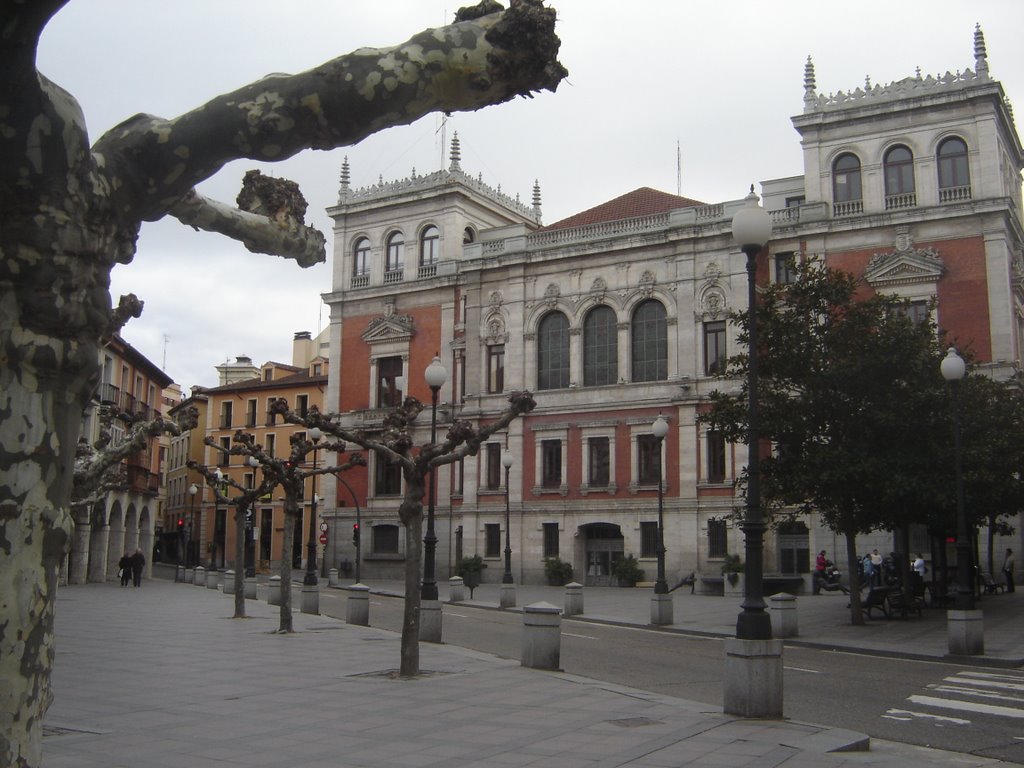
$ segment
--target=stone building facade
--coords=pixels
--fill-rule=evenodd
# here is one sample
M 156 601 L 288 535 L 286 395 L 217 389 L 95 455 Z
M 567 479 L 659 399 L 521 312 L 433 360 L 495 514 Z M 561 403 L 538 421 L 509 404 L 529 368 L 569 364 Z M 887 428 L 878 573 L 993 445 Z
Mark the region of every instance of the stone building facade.
M 746 306 L 745 258 L 731 242 L 730 223 L 746 189 L 738 179 L 736 200 L 709 204 L 643 187 L 552 225 L 542 226 L 539 188 L 528 207 L 462 171 L 457 136 L 448 170 L 355 190 L 350 187 L 347 159 L 334 218 L 334 269 L 330 305 L 330 372 L 325 404 L 351 427 L 378 429 L 385 409 L 406 393 L 431 402 L 423 372 L 436 354 L 449 371 L 437 417 L 442 431 L 455 418 L 484 423 L 502 409 L 510 391 L 529 389 L 538 407 L 472 458 L 437 474 L 438 577 L 444 579 L 461 556 L 480 554 L 490 566 L 483 579 L 501 580 L 507 502 L 515 581 L 541 582 L 548 556 L 571 562 L 578 582 L 606 584 L 615 560 L 632 553 L 653 580 L 658 518 L 658 466 L 664 466 L 663 504 L 669 583 L 691 573 L 717 574 L 726 554 L 742 551 L 742 534 L 734 522 L 734 482 L 744 469 L 745 446 L 727 444 L 696 422 L 710 392 L 730 385 L 720 376 L 727 356 L 737 351 L 736 330 L 725 319 L 729 310 Z M 803 174 L 761 182 L 762 199 L 775 227 L 758 269 L 763 281 L 790 280 L 793 260 L 815 256 L 864 278 L 871 290 L 899 293 L 924 313 L 934 297 L 938 323 L 999 378 L 1019 369 L 1024 331 L 1024 250 L 1020 176 L 1024 153 L 1001 85 L 990 77 L 984 38 L 975 31 L 974 67 L 937 77 L 915 75 L 900 81 L 827 96 L 818 92 L 814 65 L 806 63 L 802 112 L 792 119 L 803 148 Z M 402 479 L 372 458 L 366 472 L 352 472 L 344 489 L 326 481 L 324 513 L 349 560 L 355 553 L 347 535 L 361 507 L 363 571 L 369 577 L 397 577 L 404 554 L 396 514 Z M 813 517 L 766 539 L 766 571 L 795 574 L 809 568 L 809 552 L 842 547 Z M 659 414 L 670 423 L 662 443 L 651 432 Z M 891 547 L 889 536 L 866 537 L 863 547 Z M 507 450 L 513 458 L 507 481 L 500 455 Z M 429 440 L 429 418 L 416 439 Z

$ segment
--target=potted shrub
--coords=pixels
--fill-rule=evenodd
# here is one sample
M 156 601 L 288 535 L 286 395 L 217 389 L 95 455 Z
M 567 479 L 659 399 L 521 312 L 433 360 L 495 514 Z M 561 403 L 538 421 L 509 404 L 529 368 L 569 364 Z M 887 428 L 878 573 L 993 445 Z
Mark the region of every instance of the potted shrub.
M 463 578 L 464 583 L 471 591 L 480 584 L 482 570 L 487 567 L 479 555 L 474 556 L 462 558 L 456 566 L 455 574 Z
M 626 587 L 635 587 L 636 583 L 643 580 L 644 572 L 639 566 L 638 562 L 634 556 L 630 554 L 616 561 L 612 567 L 612 573 L 617 579 L 619 586 Z
M 573 569 L 571 564 L 562 560 L 557 557 L 547 557 L 544 562 L 544 569 L 550 586 L 563 586 L 569 582 L 573 576 Z
M 721 569 L 722 573 L 731 585 L 735 586 L 739 578 L 738 574 L 744 573 L 744 564 L 738 554 L 726 554 Z

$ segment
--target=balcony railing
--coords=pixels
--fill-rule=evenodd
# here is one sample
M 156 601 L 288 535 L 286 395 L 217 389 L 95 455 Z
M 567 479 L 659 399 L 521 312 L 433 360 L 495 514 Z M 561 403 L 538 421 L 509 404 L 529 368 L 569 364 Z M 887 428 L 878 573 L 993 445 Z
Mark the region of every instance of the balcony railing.
M 428 278 L 436 276 L 437 272 L 437 263 L 433 263 L 429 264 L 424 264 L 419 267 L 418 272 L 418 278 Z
M 963 186 L 939 188 L 939 199 L 940 203 L 946 203 L 970 200 L 972 197 L 972 193 L 970 185 Z
M 404 275 L 404 270 L 399 269 L 386 272 L 384 276 L 384 284 L 387 285 L 399 283 L 403 281 Z
M 369 285 L 369 274 L 361 274 L 357 275 L 353 275 L 351 279 L 351 288 L 361 288 Z
M 916 193 L 911 192 L 909 193 L 903 193 L 888 195 L 885 196 L 885 206 L 886 210 L 896 210 L 917 207 L 916 197 Z
M 833 203 L 833 216 L 840 217 L 856 215 L 863 213 L 863 200 L 853 200 L 855 201 L 839 202 Z
M 109 404 L 114 404 L 119 403 L 120 393 L 119 387 L 110 383 L 102 383 L 99 385 L 98 392 L 99 399 L 102 403 Z

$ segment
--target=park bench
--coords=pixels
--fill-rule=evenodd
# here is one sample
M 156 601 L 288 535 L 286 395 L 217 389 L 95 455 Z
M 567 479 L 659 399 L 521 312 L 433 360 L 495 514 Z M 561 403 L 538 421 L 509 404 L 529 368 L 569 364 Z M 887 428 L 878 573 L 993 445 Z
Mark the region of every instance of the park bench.
M 861 603 L 861 610 L 866 614 L 867 618 L 872 618 L 871 610 L 879 609 L 887 619 L 889 616 L 889 608 L 886 601 L 886 598 L 889 592 L 889 588 L 871 588 Z
M 885 598 L 888 608 L 892 615 L 899 615 L 905 619 L 911 612 L 915 612 L 919 617 L 922 615 L 923 599 L 916 597 L 912 594 L 908 594 L 899 589 L 892 589 L 887 594 Z
M 981 576 L 985 592 L 989 594 L 996 594 L 997 592 L 1005 590 L 1005 584 L 995 581 L 990 573 L 982 573 Z

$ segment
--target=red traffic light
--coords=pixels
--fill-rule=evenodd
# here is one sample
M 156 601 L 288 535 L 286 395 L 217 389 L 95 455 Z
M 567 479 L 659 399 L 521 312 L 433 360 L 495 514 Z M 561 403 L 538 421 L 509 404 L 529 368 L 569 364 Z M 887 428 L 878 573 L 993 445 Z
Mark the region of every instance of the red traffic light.
M 177 527 L 180 529 L 184 527 L 184 519 L 180 518 L 177 521 Z

